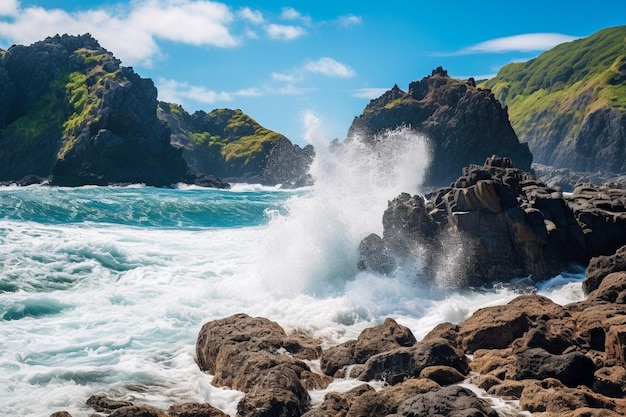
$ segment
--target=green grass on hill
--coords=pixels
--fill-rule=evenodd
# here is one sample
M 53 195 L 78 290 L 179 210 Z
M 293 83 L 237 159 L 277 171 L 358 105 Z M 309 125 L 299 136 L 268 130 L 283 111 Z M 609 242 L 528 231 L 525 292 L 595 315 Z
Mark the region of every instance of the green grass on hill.
M 546 116 L 559 114 L 560 124 L 568 120 L 576 127 L 585 115 L 598 108 L 607 106 L 626 110 L 626 81 L 614 82 L 620 75 L 619 69 L 626 61 L 626 25 L 600 31 L 590 37 L 559 45 L 534 59 L 523 63 L 513 63 L 503 67 L 495 78 L 486 81 L 480 85 L 490 89 L 502 103 L 508 106 L 511 123 L 520 137 L 531 130 L 544 129 L 544 133 L 549 134 L 549 122 L 555 118 Z

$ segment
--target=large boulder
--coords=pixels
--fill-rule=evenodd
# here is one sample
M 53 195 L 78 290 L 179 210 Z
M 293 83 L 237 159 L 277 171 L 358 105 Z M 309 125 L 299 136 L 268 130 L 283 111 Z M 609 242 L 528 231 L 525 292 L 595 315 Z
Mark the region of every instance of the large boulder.
M 409 348 L 399 348 L 372 356 L 364 365 L 363 369 L 358 378 L 363 381 L 382 380 L 392 385 L 399 383 L 407 379 L 419 377 L 421 372 L 428 367 L 437 366 L 447 366 L 455 369 L 465 376 L 469 370 L 467 360 L 463 354 L 443 340 L 430 340 L 432 341 L 421 342 Z
M 438 416 L 459 417 L 498 417 L 499 415 L 489 404 L 486 400 L 478 398 L 475 394 L 466 388 L 458 386 L 450 386 L 431 392 L 417 395 L 404 401 L 398 409 L 397 413 L 386 417 Z
M 605 256 L 599 256 L 591 259 L 586 269 L 585 279 L 583 283 L 583 291 L 588 294 L 597 289 L 600 285 L 603 279 L 608 275 L 614 272 L 626 271 L 626 245 L 617 250 L 614 254 Z
M 383 215 L 384 236 L 371 235 L 364 239 L 360 246 L 359 268 L 387 274 L 393 272 L 397 266 L 407 262 L 420 265 L 421 279 L 451 286 L 484 285 L 497 280 L 507 282 L 517 278 L 529 277 L 536 281 L 553 277 L 574 264 L 586 265 L 592 257 L 611 254 L 626 243 L 626 190 L 604 186 L 585 185 L 577 187 L 571 195 L 565 195 L 561 190 L 537 181 L 532 174 L 513 167 L 510 159 L 491 155 L 483 165 L 469 165 L 451 186 L 435 190 L 424 197 L 403 193 L 389 203 Z M 617 268 L 621 263 L 619 253 L 612 258 Z
M 276 323 L 264 318 L 252 317 L 245 314 L 237 314 L 226 318 L 205 323 L 199 333 L 196 344 L 197 362 L 201 370 L 209 372 L 214 375 L 212 384 L 242 391 L 247 394 L 238 406 L 238 415 L 248 417 L 259 416 L 298 416 L 306 412 L 311 402 L 307 390 L 323 388 L 330 382 L 328 377 L 314 373 L 302 359 L 317 359 L 322 350 L 316 341 L 306 338 L 300 334 L 290 336 Z
M 393 319 L 388 318 L 380 325 L 366 329 L 361 333 L 356 341 L 352 340 L 337 346 L 328 348 L 322 352 L 320 363 L 321 367 L 325 374 L 332 376 L 334 375 L 345 366 L 356 364 L 364 364 L 371 356 L 398 348 L 412 346 L 416 343 L 416 339 L 410 329 L 400 325 Z
M 529 171 L 532 160 L 532 156 L 526 144 L 521 144 L 509 122 L 507 111 L 493 95 L 490 91 L 477 88 L 473 80 L 464 82 L 450 78 L 440 66 L 429 76 L 409 84 L 409 92 L 404 92 L 396 86 L 368 104 L 361 115 L 355 118 L 348 132 L 347 140 L 361 140 L 374 145 L 382 133 L 403 126 L 409 126 L 425 134 L 429 139 L 431 162 L 426 174 L 426 184 L 438 186 L 446 185 L 453 180 L 462 167 L 483 162 L 485 158 L 493 154 L 508 156 L 518 167 Z

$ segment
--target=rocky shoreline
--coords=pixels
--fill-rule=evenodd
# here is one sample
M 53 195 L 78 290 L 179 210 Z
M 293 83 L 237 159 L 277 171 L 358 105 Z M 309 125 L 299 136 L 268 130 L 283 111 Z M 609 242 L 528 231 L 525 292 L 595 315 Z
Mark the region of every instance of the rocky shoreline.
M 459 417 L 500 416 L 489 400 L 478 396 L 467 384 L 473 384 L 490 396 L 518 402 L 520 411 L 516 415 L 565 416 L 617 417 L 626 413 L 626 269 L 624 265 L 625 247 L 613 257 L 593 260 L 587 272 L 594 280 L 584 284 L 590 292 L 587 300 L 561 306 L 540 295 L 521 295 L 506 305 L 482 308 L 460 324 L 442 323 L 417 342 L 411 331 L 389 317 L 380 325 L 364 330 L 357 339 L 324 349 L 320 341 L 299 333 L 288 334 L 278 324 L 267 319 L 240 314 L 206 323 L 199 333 L 196 345 L 197 361 L 200 368 L 214 375 L 213 385 L 243 391 L 245 396 L 238 405 L 237 417 L 301 416 L 310 417 L 335 416 L 423 416 L 442 415 Z M 167 410 L 118 400 L 99 394 L 91 397 L 86 404 L 102 415 L 117 417 L 141 416 L 208 417 L 227 416 L 209 404 L 178 404 Z M 329 392 L 322 403 L 312 408 L 309 390 L 326 388 L 334 380 L 348 377 L 364 382 L 347 392 Z M 321 372 L 317 372 L 308 364 L 318 360 Z M 57 412 L 51 417 L 69 417 L 67 412 Z
M 206 323 L 199 332 L 196 344 L 197 365 L 213 377 L 211 384 L 245 393 L 237 408 L 237 417 L 412 416 L 496 417 L 518 415 L 612 417 L 626 414 L 626 246 L 622 243 L 626 212 L 625 190 L 604 186 L 580 185 L 570 197 L 513 168 L 506 158 L 493 157 L 483 166 L 470 166 L 451 187 L 433 192 L 427 199 L 402 195 L 390 203 L 383 219 L 385 236 L 367 238 L 361 246 L 363 268 L 375 266 L 383 273 L 391 271 L 398 258 L 411 252 L 410 242 L 427 242 L 421 254 L 427 263 L 435 258 L 428 251 L 455 240 L 438 238 L 462 230 L 466 241 L 473 242 L 473 265 L 485 278 L 483 284 L 507 270 L 511 275 L 530 272 L 537 281 L 548 276 L 551 270 L 575 261 L 588 265 L 583 288 L 586 300 L 561 306 L 538 294 L 524 294 L 505 305 L 482 308 L 460 323 L 441 323 L 418 342 L 410 329 L 388 317 L 382 324 L 364 330 L 357 338 L 335 346 L 325 346 L 322 341 L 301 332 L 287 333 L 279 324 L 264 318 L 239 314 Z M 99 416 L 126 417 L 194 417 L 227 415 L 210 404 L 177 404 L 166 410 L 121 400 L 100 392 L 86 402 Z M 519 411 L 497 411 L 489 397 L 513 402 Z M 356 383 L 350 391 L 331 392 L 330 383 L 348 379 Z M 321 404 L 312 404 L 310 390 L 329 390 Z M 511 253 L 492 251 L 496 248 L 502 249 L 507 238 Z M 57 412 L 52 417 L 69 417 L 68 412 Z M 502 270 L 494 266 L 511 258 Z M 494 239 L 498 244 L 488 244 L 486 238 Z M 479 234 L 489 225 L 488 234 Z

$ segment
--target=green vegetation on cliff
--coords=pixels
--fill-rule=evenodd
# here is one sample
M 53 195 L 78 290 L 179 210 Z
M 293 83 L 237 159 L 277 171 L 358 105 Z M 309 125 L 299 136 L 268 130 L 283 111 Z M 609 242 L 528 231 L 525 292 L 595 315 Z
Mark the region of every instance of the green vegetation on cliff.
M 226 161 L 237 159 L 243 160 L 244 165 L 264 150 L 264 146 L 278 142 L 283 136 L 260 125 L 253 119 L 238 109 L 234 110 L 222 108 L 213 110 L 204 117 L 204 125 L 209 125 L 214 128 L 209 131 L 189 131 L 189 136 L 196 146 L 216 149 Z
M 73 111 L 63 125 L 63 144 L 58 154 L 58 159 L 63 159 L 67 152 L 73 147 L 78 136 L 88 123 L 97 121 L 97 115 L 101 102 L 102 91 L 107 78 L 115 78 L 119 72 L 117 68 L 112 73 L 104 69 L 104 62 L 112 60 L 111 54 L 82 48 L 74 52 L 83 57 L 86 68 L 84 72 L 76 71 L 69 73 L 66 77 L 65 87 L 68 99 Z
M 31 154 L 37 152 L 38 148 L 45 146 L 47 142 L 54 140 L 61 135 L 61 128 L 67 115 L 65 109 L 67 108 L 64 88 L 69 78 L 65 76 L 51 82 L 48 89 L 27 112 L 8 125 L 0 134 L 0 157 L 4 157 L 9 152 L 13 155 Z
M 573 152 L 565 150 L 566 145 L 578 139 L 582 124 L 586 117 L 599 109 L 608 108 L 621 112 L 626 111 L 626 25 L 600 31 L 589 37 L 562 44 L 527 62 L 510 64 L 502 68 L 495 78 L 483 82 L 481 86 L 490 89 L 501 102 L 507 106 L 511 123 L 521 141 L 528 142 L 537 162 L 557 164 L 555 160 L 550 160 L 552 154 L 557 147 L 561 155 Z

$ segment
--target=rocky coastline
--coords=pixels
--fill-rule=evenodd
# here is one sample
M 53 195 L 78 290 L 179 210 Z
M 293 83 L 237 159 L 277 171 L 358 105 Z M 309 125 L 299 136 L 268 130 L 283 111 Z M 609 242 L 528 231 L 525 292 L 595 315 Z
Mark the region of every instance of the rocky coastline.
M 489 397 L 518 403 L 518 412 L 508 411 L 506 415 L 571 416 L 612 417 L 626 414 L 626 273 L 623 247 L 618 254 L 604 261 L 592 261 L 587 272 L 595 277 L 593 284 L 586 283 L 589 294 L 586 300 L 561 306 L 540 295 L 521 295 L 506 305 L 482 308 L 460 324 L 441 323 L 418 342 L 410 330 L 389 318 L 379 325 L 364 330 L 358 338 L 336 346 L 324 347 L 319 340 L 298 332 L 289 334 L 278 324 L 264 318 L 239 314 L 206 323 L 200 331 L 196 345 L 198 367 L 214 375 L 213 385 L 242 391 L 246 394 L 237 406 L 237 417 L 301 416 L 309 417 L 342 416 L 360 417 L 373 416 L 397 417 L 442 415 L 460 417 L 500 417 Z M 227 416 L 222 411 L 206 403 L 177 404 L 166 410 L 143 404 L 136 404 L 99 393 L 89 399 L 86 404 L 102 415 L 117 417 L 143 416 L 148 417 L 210 417 Z M 326 388 L 333 380 L 350 378 L 363 382 L 346 392 L 328 392 L 321 404 L 312 407 L 309 390 Z M 56 412 L 50 417 L 70 417 L 68 412 Z M 319 362 L 318 372 L 312 365 Z
M 626 205 L 625 190 L 608 186 L 581 185 L 569 196 L 534 179 L 532 174 L 513 168 L 509 159 L 493 156 L 483 166 L 469 166 L 455 183 L 424 198 L 404 194 L 391 201 L 383 219 L 385 236 L 365 238 L 363 267 L 377 266 L 380 273 L 390 272 L 399 255 L 410 253 L 410 244 L 419 240 L 436 249 L 442 233 L 463 232 L 466 240 L 474 243 L 473 270 L 487 275 L 481 284 L 491 283 L 498 273 L 529 274 L 538 281 L 574 261 L 587 266 L 585 281 L 581 284 L 587 299 L 562 306 L 530 290 L 504 305 L 482 308 L 461 323 L 441 323 L 419 341 L 409 329 L 390 318 L 378 325 L 364 330 L 357 338 L 332 347 L 303 332 L 287 333 L 278 323 L 242 313 L 205 323 L 196 340 L 196 360 L 200 369 L 213 376 L 212 385 L 242 391 L 236 415 L 241 417 L 300 416 L 308 417 L 425 416 L 485 417 L 535 415 L 545 417 L 612 417 L 626 414 L 626 243 L 622 242 Z M 114 394 L 96 393 L 86 403 L 99 414 L 116 417 L 144 416 L 175 417 L 226 416 L 221 410 L 204 403 L 177 404 L 166 410 L 117 399 Z M 337 380 L 355 381 L 353 389 L 334 392 L 328 387 Z M 328 390 L 322 403 L 312 404 L 310 390 Z M 491 247 L 502 247 L 507 239 L 512 251 L 496 258 Z M 515 404 L 505 413 L 497 410 L 493 398 Z M 483 230 L 486 223 L 494 225 L 487 235 L 471 235 L 477 230 Z M 501 269 L 495 267 L 510 256 L 517 256 Z M 57 412 L 52 417 L 69 417 L 68 412 Z M 487 237 L 497 240 L 497 245 L 485 244 Z M 425 253 L 426 264 L 435 257 Z M 474 231 L 470 225 L 483 225 Z

